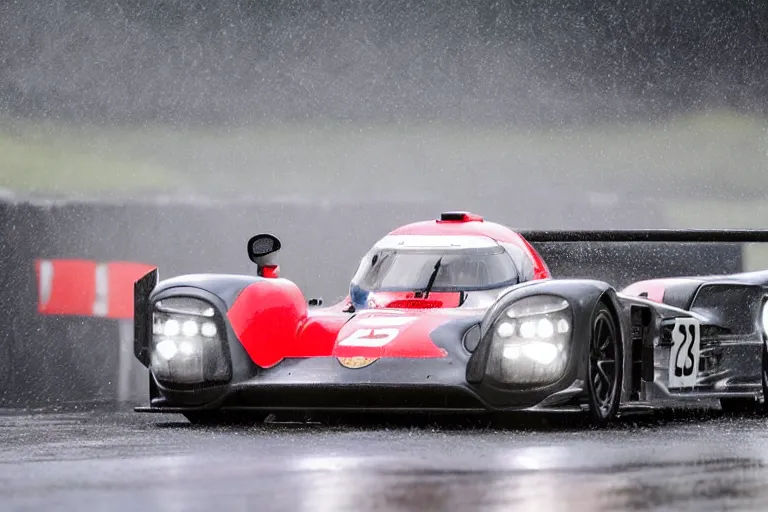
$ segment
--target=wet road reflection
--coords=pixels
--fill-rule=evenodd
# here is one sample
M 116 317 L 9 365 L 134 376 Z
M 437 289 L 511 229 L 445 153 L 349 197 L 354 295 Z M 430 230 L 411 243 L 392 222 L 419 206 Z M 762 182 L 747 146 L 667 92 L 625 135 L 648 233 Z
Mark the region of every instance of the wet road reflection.
M 570 424 L 499 429 L 386 426 L 295 426 L 273 425 L 206 428 L 193 427 L 174 417 L 95 412 L 74 414 L 0 415 L 0 509 L 91 510 L 134 510 L 140 508 L 172 510 L 281 510 L 322 512 L 372 510 L 532 510 L 538 512 L 553 510 L 593 511 L 610 510 L 768 510 L 768 421 L 758 417 L 735 418 L 715 416 L 705 418 L 626 421 L 608 429 L 588 430 Z

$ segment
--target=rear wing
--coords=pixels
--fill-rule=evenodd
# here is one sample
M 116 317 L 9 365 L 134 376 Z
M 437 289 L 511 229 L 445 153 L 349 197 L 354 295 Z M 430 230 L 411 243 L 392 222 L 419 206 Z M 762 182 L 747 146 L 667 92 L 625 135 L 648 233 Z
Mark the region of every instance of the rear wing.
M 637 230 L 539 230 L 519 231 L 518 233 L 530 242 L 546 243 L 551 242 L 653 242 L 662 243 L 666 242 L 681 243 L 768 243 L 768 230 L 750 229 L 688 229 L 684 230 L 672 229 L 639 229 Z
M 517 232 L 533 245 L 547 263 L 554 277 L 563 278 L 593 278 L 608 282 L 619 290 L 637 281 L 667 277 L 735 274 L 745 271 L 744 243 L 768 243 L 768 230 L 747 229 L 636 229 L 629 230 L 521 230 Z

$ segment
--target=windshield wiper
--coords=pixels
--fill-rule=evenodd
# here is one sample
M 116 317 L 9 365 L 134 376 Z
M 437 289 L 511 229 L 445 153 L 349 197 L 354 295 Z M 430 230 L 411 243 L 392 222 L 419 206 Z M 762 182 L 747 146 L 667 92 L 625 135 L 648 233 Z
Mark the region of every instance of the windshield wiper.
M 441 266 L 442 256 L 437 260 L 427 285 L 423 292 L 423 298 L 428 298 L 430 292 L 433 286 L 437 276 L 439 270 Z

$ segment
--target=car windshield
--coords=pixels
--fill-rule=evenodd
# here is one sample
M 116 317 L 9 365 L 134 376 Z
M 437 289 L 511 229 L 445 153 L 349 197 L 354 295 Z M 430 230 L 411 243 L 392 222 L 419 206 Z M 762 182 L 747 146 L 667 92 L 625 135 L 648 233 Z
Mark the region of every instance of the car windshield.
M 363 260 L 353 280 L 352 284 L 368 291 L 413 291 L 425 289 L 439 259 L 440 265 L 432 287 L 432 291 L 463 291 L 489 289 L 516 284 L 519 280 L 518 271 L 511 257 L 500 247 L 477 249 L 423 250 L 405 249 L 374 249 Z

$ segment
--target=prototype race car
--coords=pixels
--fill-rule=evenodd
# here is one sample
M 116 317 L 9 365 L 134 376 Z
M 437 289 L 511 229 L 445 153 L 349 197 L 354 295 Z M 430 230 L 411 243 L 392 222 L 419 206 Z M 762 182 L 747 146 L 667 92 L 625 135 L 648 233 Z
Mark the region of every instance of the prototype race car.
M 680 242 L 768 242 L 766 231 L 629 231 L 517 232 L 468 212 L 446 212 L 439 219 L 405 225 L 382 237 L 361 260 L 344 300 L 327 308 L 307 300 L 295 283 L 280 277 L 276 257 L 282 243 L 272 234 L 256 235 L 247 244 L 250 259 L 259 266 L 257 275 L 187 275 L 158 282 L 157 268 L 135 283 L 135 356 L 150 372 L 150 404 L 139 412 L 183 413 L 192 423 L 215 420 L 222 411 L 247 411 L 261 417 L 282 411 L 479 413 L 524 410 L 585 410 L 598 424 L 611 420 L 623 409 L 661 406 L 704 398 L 719 399 L 724 409 L 758 408 L 766 391 L 767 272 L 643 281 L 618 291 L 607 282 L 590 279 L 555 279 L 531 242 L 637 241 Z

